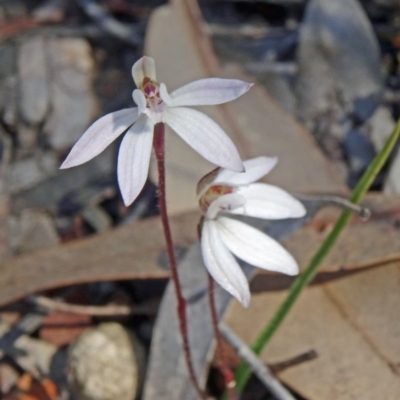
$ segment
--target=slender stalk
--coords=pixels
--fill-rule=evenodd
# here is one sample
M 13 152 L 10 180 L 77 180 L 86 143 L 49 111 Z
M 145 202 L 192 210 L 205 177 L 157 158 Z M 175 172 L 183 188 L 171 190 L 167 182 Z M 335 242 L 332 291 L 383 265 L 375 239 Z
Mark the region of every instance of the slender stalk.
M 292 285 L 286 298 L 267 325 L 252 345 L 252 350 L 259 355 L 266 345 L 280 326 L 295 303 L 302 291 L 306 286 L 315 276 L 318 268 L 336 242 L 340 234 L 347 224 L 351 215 L 351 211 L 345 209 L 342 213 L 331 232 L 317 251 L 306 269 L 298 277 Z M 350 198 L 351 202 L 356 204 L 360 202 L 366 193 L 390 155 L 400 135 L 400 120 L 396 126 L 393 132 L 379 153 L 372 162 L 354 190 Z M 243 390 L 251 374 L 249 367 L 243 363 L 238 368 L 236 372 L 237 389 L 239 393 Z
M 228 395 L 230 400 L 236 400 L 237 396 L 235 388 L 236 384 L 232 370 L 228 367 L 224 350 L 222 340 L 221 334 L 219 328 L 219 322 L 216 308 L 215 297 L 215 283 L 213 279 L 209 273 L 208 275 L 209 289 L 208 291 L 209 303 L 211 314 L 212 324 L 216 340 L 218 360 L 219 360 L 220 369 L 224 377 L 225 384 Z
M 190 379 L 196 391 L 201 399 L 205 399 L 208 397 L 200 387 L 193 366 L 189 341 L 188 333 L 187 312 L 186 314 L 187 302 L 183 296 L 179 278 L 177 265 L 167 211 L 166 200 L 165 158 L 165 127 L 163 123 L 155 124 L 153 145 L 156 155 L 159 181 L 158 185 L 159 193 L 159 206 L 166 244 L 167 251 L 170 265 L 171 277 L 174 284 L 177 301 L 177 311 L 179 322 L 180 331 L 183 343 L 183 348 L 188 369 Z

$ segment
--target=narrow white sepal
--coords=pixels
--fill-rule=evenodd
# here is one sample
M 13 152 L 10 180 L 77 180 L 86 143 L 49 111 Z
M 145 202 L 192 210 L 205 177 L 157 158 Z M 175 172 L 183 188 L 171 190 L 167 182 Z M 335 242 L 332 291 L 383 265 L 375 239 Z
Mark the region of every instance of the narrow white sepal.
M 138 88 L 140 88 L 142 84 L 144 78 L 147 77 L 156 82 L 156 71 L 154 59 L 150 57 L 144 56 L 135 63 L 132 68 L 132 75 L 135 83 Z
M 160 96 L 163 101 L 169 106 L 173 105 L 172 104 L 172 100 L 168 92 L 165 84 L 163 83 L 161 83 L 159 89 Z
M 95 122 L 90 126 L 74 146 L 60 168 L 64 169 L 76 166 L 84 163 L 90 160 L 99 154 L 108 146 L 120 135 L 132 125 L 133 125 L 138 118 L 137 108 L 131 108 L 114 112 L 106 115 Z
M 217 216 L 218 212 L 224 211 L 231 212 L 236 209 L 245 205 L 246 199 L 242 196 L 236 193 L 230 193 L 219 197 L 212 202 L 209 206 L 207 210 L 207 215 L 206 215 L 208 219 L 213 219 Z
M 126 134 L 121 144 L 118 156 L 118 173 L 117 171 L 119 185 L 124 203 L 127 207 L 134 201 L 141 191 L 146 181 L 148 174 L 153 138 L 153 131 L 154 125 L 150 118 L 146 115 L 142 115 Z
M 201 241 L 202 254 L 204 262 L 210 274 L 216 282 L 238 300 L 244 307 L 248 307 L 250 300 L 250 293 L 247 280 L 240 266 L 225 246 L 221 240 L 215 221 L 209 221 L 205 220 L 203 225 Z
M 275 186 L 262 183 L 254 183 L 247 186 L 242 186 L 237 189 L 237 193 L 245 198 L 245 203 L 243 207 L 231 210 L 235 214 L 241 214 L 252 217 L 275 220 L 273 219 L 298 218 L 303 217 L 306 213 L 306 209 L 302 203 L 284 190 Z
M 233 171 L 227 170 L 220 170 L 217 175 L 212 184 L 216 184 L 225 183 L 234 186 L 247 185 L 251 183 L 255 182 L 260 179 L 267 174 L 274 168 L 278 161 L 278 157 L 269 157 L 261 156 L 251 159 L 247 160 L 243 162 L 245 168 L 245 172 L 239 173 Z
M 171 108 L 167 108 L 164 113 L 164 122 L 168 124 L 182 139 L 207 160 L 219 166 L 237 171 L 243 171 L 243 164 L 236 148 L 232 141 L 222 129 L 211 119 L 204 114 L 192 109 L 180 107 L 175 107 Z
M 141 90 L 137 89 L 136 88 L 133 92 L 132 96 L 135 103 L 137 104 L 138 108 L 138 115 L 142 114 L 143 112 L 146 108 L 146 99 L 144 94 Z
M 239 258 L 250 264 L 263 269 L 280 272 L 289 275 L 294 275 L 298 273 L 298 267 L 297 263 L 291 255 L 276 241 L 262 232 L 240 221 L 220 216 L 216 221 L 221 238 L 223 242 L 229 250 Z
M 236 99 L 248 91 L 252 84 L 238 80 L 231 79 L 209 78 L 192 82 L 172 92 L 170 96 L 172 100 L 171 106 L 187 106 L 210 105 L 222 104 Z

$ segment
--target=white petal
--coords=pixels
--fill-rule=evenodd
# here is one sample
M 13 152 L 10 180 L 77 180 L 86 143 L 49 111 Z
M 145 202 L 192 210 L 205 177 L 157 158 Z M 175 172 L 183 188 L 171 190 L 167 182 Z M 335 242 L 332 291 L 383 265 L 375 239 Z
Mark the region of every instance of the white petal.
M 306 214 L 306 210 L 302 203 L 287 192 L 275 186 L 262 183 L 255 183 L 248 186 L 240 187 L 237 192 L 246 199 L 245 205 L 241 208 L 235 209 L 232 212 L 236 214 L 241 214 L 253 217 L 268 219 L 274 219 L 297 218 L 302 217 Z
M 142 115 L 134 125 L 129 130 L 124 137 L 120 147 L 118 158 L 118 180 L 123 200 L 126 206 L 130 205 L 136 198 L 142 189 L 146 181 L 148 173 L 153 139 L 153 132 L 154 124 L 146 115 Z
M 138 88 L 140 88 L 142 84 L 144 78 L 147 77 L 156 82 L 156 72 L 154 59 L 150 57 L 144 56 L 135 63 L 132 68 L 132 75 L 135 83 Z
M 163 101 L 169 106 L 173 105 L 172 104 L 172 100 L 168 92 L 165 84 L 163 83 L 161 83 L 159 89 L 160 96 Z
M 209 206 L 207 210 L 207 215 L 206 215 L 208 219 L 214 219 L 220 211 L 231 211 L 237 208 L 241 208 L 246 204 L 246 199 L 242 196 L 236 193 L 232 193 L 217 197 Z
M 164 121 L 184 140 L 196 151 L 206 159 L 211 162 L 222 167 L 231 169 L 235 171 L 243 171 L 243 164 L 236 148 L 231 140 L 223 130 L 211 119 L 205 115 L 195 110 L 181 107 L 176 107 L 172 108 L 167 108 L 164 114 Z
M 90 126 L 74 146 L 60 168 L 63 169 L 73 167 L 85 163 L 99 154 L 120 135 L 130 127 L 138 118 L 137 108 L 131 108 L 108 114 L 98 120 Z
M 237 262 L 222 242 L 216 225 L 214 221 L 204 221 L 201 240 L 201 245 L 204 262 L 210 274 L 218 284 L 241 302 L 244 307 L 248 307 L 250 300 L 250 294 L 247 280 L 242 270 Z
M 133 92 L 133 96 L 132 96 L 135 103 L 137 104 L 138 108 L 138 114 L 140 115 L 146 108 L 146 99 L 144 94 L 141 90 L 137 89 L 136 88 Z
M 218 224 L 218 231 L 223 242 L 227 246 L 229 250 L 239 258 L 250 264 L 263 269 L 280 272 L 290 275 L 294 275 L 298 273 L 298 265 L 292 256 L 276 241 L 262 232 L 240 221 L 224 217 L 220 217 L 214 222 Z
M 243 94 L 248 91 L 252 84 L 238 80 L 230 79 L 209 78 L 192 82 L 172 92 L 170 96 L 172 100 L 172 106 L 186 106 L 209 105 L 222 104 L 233 100 L 239 97 Z
M 274 168 L 278 161 L 277 157 L 268 157 L 262 156 L 244 161 L 245 172 L 239 173 L 224 169 L 225 170 L 220 170 L 213 183 L 211 184 L 226 183 L 233 185 L 246 185 L 255 182 L 260 179 L 267 174 Z

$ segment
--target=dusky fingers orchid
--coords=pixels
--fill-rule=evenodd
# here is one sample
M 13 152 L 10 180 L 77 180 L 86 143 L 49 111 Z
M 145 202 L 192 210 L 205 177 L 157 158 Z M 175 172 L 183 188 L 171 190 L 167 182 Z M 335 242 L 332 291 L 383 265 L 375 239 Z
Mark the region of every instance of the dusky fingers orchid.
M 119 136 L 126 132 L 120 148 L 118 159 L 118 181 L 124 202 L 127 206 L 132 203 L 141 191 L 147 178 L 154 132 L 154 126 L 159 123 L 167 123 L 182 139 L 207 160 L 221 167 L 230 169 L 234 171 L 243 171 L 243 164 L 235 146 L 225 132 L 212 120 L 204 114 L 186 107 L 191 106 L 221 104 L 235 99 L 244 94 L 252 85 L 239 80 L 214 78 L 198 80 L 188 84 L 176 90 L 169 94 L 165 85 L 156 81 L 156 73 L 154 60 L 149 57 L 142 57 L 132 66 L 132 76 L 137 87 L 132 95 L 137 107 L 122 110 L 111 113 L 101 118 L 91 125 L 72 149 L 61 168 L 70 168 L 86 162 L 99 154 Z
M 257 157 L 244 162 L 246 172 L 240 173 L 218 168 L 208 174 L 200 180 L 197 190 L 199 198 L 199 204 L 203 217 L 201 233 L 201 245 L 204 262 L 209 272 L 216 282 L 240 301 L 243 306 L 248 307 L 250 300 L 250 293 L 247 280 L 242 270 L 234 256 L 250 264 L 263 269 L 294 275 L 298 273 L 298 265 L 292 256 L 276 241 L 259 230 L 245 223 L 229 217 L 229 215 L 242 215 L 266 219 L 281 219 L 302 217 L 307 213 L 302 203 L 285 191 L 275 186 L 263 183 L 254 183 L 259 179 L 270 172 L 277 162 L 277 158 Z

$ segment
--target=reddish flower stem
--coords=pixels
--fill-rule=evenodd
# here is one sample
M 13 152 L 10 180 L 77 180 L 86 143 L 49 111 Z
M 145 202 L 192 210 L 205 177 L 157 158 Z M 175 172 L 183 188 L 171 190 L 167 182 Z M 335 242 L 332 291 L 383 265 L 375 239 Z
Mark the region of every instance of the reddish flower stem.
M 159 193 L 159 206 L 166 244 L 167 251 L 170 265 L 171 277 L 174 284 L 177 301 L 177 311 L 179 322 L 180 331 L 183 343 L 183 348 L 189 373 L 189 377 L 196 391 L 201 399 L 207 399 L 205 392 L 201 389 L 196 377 L 192 362 L 191 351 L 189 341 L 188 333 L 187 312 L 186 314 L 187 302 L 183 296 L 178 273 L 177 265 L 167 211 L 166 201 L 165 156 L 165 127 L 163 123 L 155 124 L 153 145 L 157 160 L 158 173 L 159 181 L 158 185 Z
M 217 314 L 215 299 L 215 283 L 213 278 L 208 273 L 209 291 L 208 289 L 209 299 L 209 303 L 211 314 L 212 324 L 216 340 L 218 357 L 219 361 L 220 369 L 224 377 L 226 389 L 230 400 L 237 400 L 237 394 L 235 388 L 236 384 L 234 374 L 227 364 L 221 334 L 218 326 L 219 322 Z

